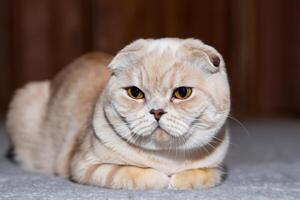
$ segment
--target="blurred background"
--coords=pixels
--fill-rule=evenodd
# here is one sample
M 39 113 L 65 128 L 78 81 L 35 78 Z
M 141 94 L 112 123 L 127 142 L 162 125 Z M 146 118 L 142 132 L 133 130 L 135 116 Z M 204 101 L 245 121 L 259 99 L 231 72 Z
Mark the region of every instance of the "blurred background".
M 178 37 L 183 38 L 195 37 L 215 47 L 223 54 L 227 65 L 232 92 L 232 113 L 236 118 L 300 117 L 300 0 L 200 0 L 84 0 L 0 0 L 0 113 L 3 118 L 14 90 L 29 81 L 36 80 L 50 79 L 63 67 L 82 54 L 93 51 L 102 51 L 114 54 L 127 44 L 136 39 L 143 38 Z

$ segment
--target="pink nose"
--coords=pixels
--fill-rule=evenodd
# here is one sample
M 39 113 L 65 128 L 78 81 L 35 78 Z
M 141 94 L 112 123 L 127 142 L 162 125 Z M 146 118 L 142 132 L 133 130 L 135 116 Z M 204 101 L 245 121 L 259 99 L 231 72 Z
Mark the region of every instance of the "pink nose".
M 162 115 L 166 113 L 163 109 L 152 109 L 151 108 L 150 113 L 154 115 L 154 117 L 158 122 L 159 120 L 160 119 Z

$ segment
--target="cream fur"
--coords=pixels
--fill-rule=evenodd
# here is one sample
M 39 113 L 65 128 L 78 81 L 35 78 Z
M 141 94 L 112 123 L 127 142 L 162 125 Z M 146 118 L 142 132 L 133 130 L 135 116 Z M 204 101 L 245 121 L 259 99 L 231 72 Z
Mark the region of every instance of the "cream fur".
M 229 144 L 229 135 L 225 131 L 224 124 L 230 109 L 230 95 L 224 61 L 219 53 L 213 48 L 195 39 L 184 40 L 172 38 L 137 40 L 123 49 L 112 59 L 107 55 L 99 53 L 89 54 L 80 58 L 66 68 L 51 81 L 31 83 L 18 91 L 11 104 L 7 120 L 7 127 L 20 162 L 26 169 L 53 174 L 72 179 L 81 183 L 113 188 L 141 189 L 160 188 L 182 189 L 204 187 L 210 187 L 220 183 L 221 172 L 219 168 L 226 154 Z M 182 86 L 188 86 L 193 88 L 193 93 L 187 100 L 181 100 L 171 98 L 174 89 Z M 127 95 L 125 88 L 131 86 L 136 86 L 143 90 L 146 99 L 135 100 Z M 157 122 L 148 110 L 161 108 L 168 112 Z M 199 177 L 199 181 L 192 180 L 193 175 Z M 214 60 L 217 56 L 220 62 L 216 64 Z

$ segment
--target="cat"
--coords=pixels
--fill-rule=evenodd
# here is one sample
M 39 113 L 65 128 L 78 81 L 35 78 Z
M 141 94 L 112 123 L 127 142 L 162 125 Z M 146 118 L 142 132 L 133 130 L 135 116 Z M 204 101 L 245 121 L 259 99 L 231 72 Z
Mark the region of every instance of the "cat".
M 177 189 L 208 188 L 220 184 L 222 177 L 222 170 L 221 166 L 229 145 L 229 135 L 225 128 L 226 120 L 230 110 L 230 92 L 224 60 L 218 51 L 196 39 L 161 38 L 163 39 L 139 39 L 125 47 L 114 57 L 104 53 L 90 53 L 79 58 L 64 69 L 52 80 L 29 83 L 15 93 L 8 112 L 6 125 L 10 138 L 15 149 L 16 159 L 27 170 L 57 175 L 84 184 L 117 189 L 158 189 L 162 188 Z

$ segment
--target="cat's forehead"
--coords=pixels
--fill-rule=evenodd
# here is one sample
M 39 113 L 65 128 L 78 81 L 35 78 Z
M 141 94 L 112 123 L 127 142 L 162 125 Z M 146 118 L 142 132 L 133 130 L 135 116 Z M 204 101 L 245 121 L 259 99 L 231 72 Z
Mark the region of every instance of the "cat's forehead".
M 136 51 L 134 54 L 128 55 L 129 65 L 127 68 L 129 73 L 137 74 L 140 76 L 147 76 L 152 79 L 156 79 L 157 80 L 165 78 L 169 74 L 176 73 L 180 75 L 190 74 L 192 67 L 186 62 L 182 58 L 183 48 L 181 48 L 183 40 L 175 38 L 164 38 L 162 39 L 147 39 L 140 50 Z M 134 49 L 132 46 L 130 49 Z M 139 49 L 138 46 L 135 48 Z M 197 71 L 193 74 L 198 73 Z M 132 56 L 130 59 L 129 57 Z
M 186 86 L 194 86 L 198 84 L 202 81 L 202 75 L 201 70 L 197 69 L 194 67 L 177 59 L 171 51 L 165 48 L 165 51 L 158 53 L 153 51 L 149 52 L 135 65 L 125 70 L 123 75 L 129 83 L 127 84 L 133 84 L 140 87 L 145 88 L 158 90 L 163 89 L 167 90 L 168 89 L 185 85 Z

